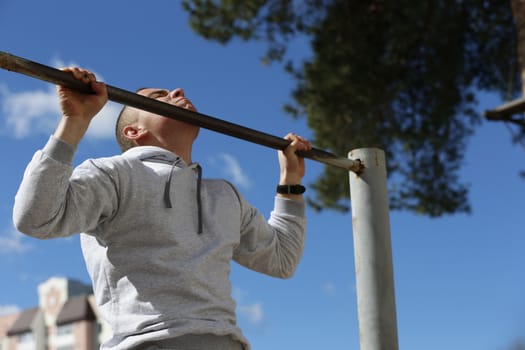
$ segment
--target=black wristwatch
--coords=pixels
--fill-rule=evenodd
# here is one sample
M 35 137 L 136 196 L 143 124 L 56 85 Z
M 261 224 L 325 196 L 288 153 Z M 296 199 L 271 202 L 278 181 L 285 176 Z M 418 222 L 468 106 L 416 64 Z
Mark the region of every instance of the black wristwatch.
M 302 194 L 305 192 L 306 188 L 299 184 L 295 184 L 297 185 L 278 185 L 276 190 L 278 194 Z

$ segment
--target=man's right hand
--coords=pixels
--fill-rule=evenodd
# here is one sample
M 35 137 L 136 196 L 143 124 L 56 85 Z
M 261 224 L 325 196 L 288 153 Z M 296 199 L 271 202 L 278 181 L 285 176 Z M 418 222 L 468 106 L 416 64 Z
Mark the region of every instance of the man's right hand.
M 80 93 L 61 86 L 57 86 L 57 91 L 62 112 L 62 118 L 54 134 L 56 138 L 75 146 L 79 143 L 87 130 L 92 119 L 103 107 L 106 103 L 108 99 L 106 85 L 96 81 L 94 74 L 85 69 L 73 67 L 61 69 L 71 73 L 77 79 L 86 84 L 90 84 L 95 94 L 90 94 Z

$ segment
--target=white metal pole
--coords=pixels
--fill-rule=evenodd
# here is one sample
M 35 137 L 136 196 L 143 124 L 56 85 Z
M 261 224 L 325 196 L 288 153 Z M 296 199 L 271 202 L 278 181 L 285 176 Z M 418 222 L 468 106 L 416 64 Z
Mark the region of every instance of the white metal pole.
M 398 346 L 396 313 L 392 256 L 392 247 L 390 233 L 388 196 L 387 189 L 385 156 L 383 150 L 370 148 L 352 150 L 349 154 L 349 158 L 360 160 L 364 166 L 364 170 L 359 173 L 350 172 L 350 187 L 354 244 L 360 346 L 360 350 L 397 350 Z

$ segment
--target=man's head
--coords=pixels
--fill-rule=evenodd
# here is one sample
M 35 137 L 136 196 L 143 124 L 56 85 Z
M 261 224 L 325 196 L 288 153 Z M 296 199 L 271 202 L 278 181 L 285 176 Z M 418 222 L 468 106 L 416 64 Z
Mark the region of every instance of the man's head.
M 124 152 L 133 147 L 137 144 L 131 139 L 125 136 L 123 130 L 125 126 L 129 125 L 136 124 L 138 120 L 138 111 L 135 109 L 124 105 L 118 117 L 116 124 L 116 139 L 119 146 L 123 152 Z
M 171 150 L 176 141 L 188 142 L 192 143 L 198 134 L 199 128 L 195 126 L 131 107 L 125 106 L 121 111 L 118 117 L 116 125 L 116 139 L 123 153 L 133 147 L 141 145 L 154 145 L 166 148 Z M 186 98 L 182 89 L 178 88 L 171 91 L 165 89 L 149 88 L 140 88 L 137 93 L 160 101 L 191 110 L 196 111 L 196 109 L 190 100 Z

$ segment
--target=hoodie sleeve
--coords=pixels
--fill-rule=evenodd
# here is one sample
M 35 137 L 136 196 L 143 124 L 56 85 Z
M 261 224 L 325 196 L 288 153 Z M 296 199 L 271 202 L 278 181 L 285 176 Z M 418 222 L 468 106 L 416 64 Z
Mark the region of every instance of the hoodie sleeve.
M 242 196 L 238 194 L 241 204 L 242 215 L 240 244 L 234 252 L 234 260 L 242 265 L 259 272 L 272 276 L 282 278 L 290 278 L 294 273 L 302 256 L 304 246 L 306 225 L 305 212 L 305 206 L 303 202 L 277 197 L 275 198 L 274 209 L 271 213 L 270 218 L 267 222 L 261 214 L 254 208 L 250 206 Z
M 52 136 L 43 149 L 36 152 L 26 169 L 20 186 L 15 197 L 13 212 L 14 225 L 19 231 L 34 237 L 44 239 L 70 235 L 95 229 L 99 222 L 112 215 L 117 205 L 117 197 L 114 182 L 107 172 L 96 166 L 94 161 L 86 161 L 73 172 L 72 161 L 75 151 L 74 147 L 57 139 Z

